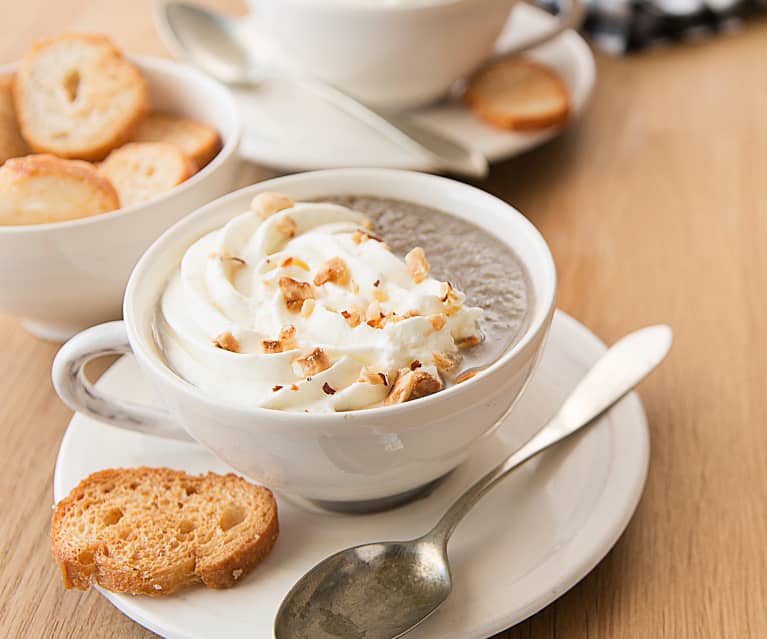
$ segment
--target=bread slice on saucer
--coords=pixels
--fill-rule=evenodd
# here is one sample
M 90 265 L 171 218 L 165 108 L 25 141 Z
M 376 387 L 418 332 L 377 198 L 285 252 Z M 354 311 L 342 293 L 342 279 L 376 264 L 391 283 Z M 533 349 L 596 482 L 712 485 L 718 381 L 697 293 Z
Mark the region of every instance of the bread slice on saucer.
M 111 181 L 117 190 L 123 207 L 147 201 L 175 187 L 196 173 L 196 165 L 182 151 L 179 147 L 173 144 L 158 142 L 136 142 L 127 144 L 113 151 L 99 166 L 100 173 Z
M 570 112 L 570 102 L 567 88 L 563 81 L 554 71 L 543 65 L 526 59 L 510 58 L 490 64 L 471 79 L 464 97 L 465 101 L 478 116 L 496 127 L 518 131 L 528 131 L 564 124 Z
M 29 149 L 21 134 L 15 111 L 12 94 L 13 77 L 0 77 L 0 165 L 10 158 L 24 156 L 29 154 Z
M 135 142 L 163 142 L 177 145 L 197 166 L 201 168 L 208 164 L 218 152 L 221 147 L 221 141 L 217 130 L 209 125 L 189 118 L 159 113 L 152 113 L 141 121 L 131 139 Z
M 14 83 L 14 100 L 23 136 L 33 151 L 40 153 L 51 153 L 64 158 L 99 160 L 127 140 L 148 110 L 148 92 L 144 78 L 136 67 L 127 61 L 108 39 L 102 36 L 83 34 L 68 34 L 37 43 L 25 55 L 20 62 Z
M 230 588 L 269 554 L 278 535 L 277 506 L 271 491 L 231 474 L 224 476 L 212 473 L 198 477 L 165 468 L 140 468 L 100 470 L 86 478 L 55 506 L 50 533 L 53 555 L 60 569 L 65 587 L 86 590 L 93 583 L 112 591 L 155 596 L 166 595 L 197 583 L 213 588 Z
M 118 195 L 112 184 L 98 173 L 94 166 L 87 162 L 61 159 L 51 155 L 42 154 L 9 159 L 0 168 L 0 225 L 21 225 L 49 223 L 87 217 L 117 209 L 120 205 Z

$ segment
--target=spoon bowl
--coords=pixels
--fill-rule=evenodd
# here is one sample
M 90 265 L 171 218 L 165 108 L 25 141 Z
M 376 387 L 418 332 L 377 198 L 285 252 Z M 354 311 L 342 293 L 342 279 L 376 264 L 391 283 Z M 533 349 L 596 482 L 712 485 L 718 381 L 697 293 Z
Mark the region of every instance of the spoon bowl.
M 431 614 L 447 599 L 452 587 L 451 576 L 444 546 L 427 537 L 408 542 L 373 543 L 355 547 L 332 556 L 308 572 L 290 591 L 278 613 L 275 628 L 275 639 L 340 639 L 393 639 L 407 632 Z

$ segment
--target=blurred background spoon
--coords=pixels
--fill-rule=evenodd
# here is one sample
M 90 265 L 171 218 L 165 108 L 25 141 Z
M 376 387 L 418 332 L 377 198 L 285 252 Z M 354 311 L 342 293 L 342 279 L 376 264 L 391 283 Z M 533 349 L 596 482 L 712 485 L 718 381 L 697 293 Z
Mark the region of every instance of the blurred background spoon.
M 256 86 L 271 80 L 287 81 L 306 89 L 373 129 L 401 147 L 427 157 L 435 169 L 475 178 L 484 178 L 488 172 L 488 160 L 478 151 L 467 147 L 417 123 L 403 114 L 384 113 L 361 103 L 352 97 L 336 88 L 319 80 L 272 68 L 254 59 L 243 42 L 237 20 L 185 2 L 165 2 L 158 7 L 159 22 L 169 45 L 177 56 L 198 67 L 221 82 L 231 85 Z
M 406 634 L 430 615 L 446 600 L 452 589 L 451 573 L 447 553 L 448 540 L 460 521 L 487 492 L 522 464 L 586 426 L 624 396 L 663 360 L 671 347 L 672 335 L 669 326 L 659 325 L 638 330 L 621 339 L 606 352 L 581 380 L 549 422 L 522 447 L 481 478 L 458 498 L 430 531 L 415 540 L 371 543 L 341 551 L 322 561 L 302 577 L 285 597 L 275 617 L 275 639 L 395 639 Z

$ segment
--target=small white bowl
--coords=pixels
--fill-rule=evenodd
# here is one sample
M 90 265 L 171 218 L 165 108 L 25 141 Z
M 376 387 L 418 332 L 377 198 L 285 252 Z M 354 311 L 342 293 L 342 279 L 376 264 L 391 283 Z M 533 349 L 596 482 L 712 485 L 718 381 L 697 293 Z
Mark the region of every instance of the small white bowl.
M 508 204 L 476 188 L 449 179 L 421 173 L 378 169 L 340 169 L 292 175 L 260 183 L 216 200 L 173 226 L 151 246 L 136 266 L 125 293 L 124 322 L 112 322 L 86 330 L 62 347 L 54 362 L 52 374 L 57 393 L 73 409 L 121 427 L 169 437 L 196 440 L 239 471 L 285 493 L 338 509 L 381 507 L 414 492 L 447 473 L 467 458 L 477 440 L 489 433 L 522 393 L 539 357 L 553 315 L 556 277 L 553 260 L 546 243 L 535 228 Z M 205 394 L 170 371 L 154 341 L 153 324 L 159 298 L 188 245 L 247 209 L 254 194 L 264 191 L 282 191 L 297 200 L 356 194 L 405 200 L 441 210 L 475 223 L 511 247 L 527 269 L 532 290 L 528 327 L 519 341 L 497 361 L 470 380 L 421 399 L 396 405 L 332 414 L 301 414 L 261 408 L 244 409 Z M 87 361 L 101 355 L 133 351 L 144 375 L 169 409 L 167 413 L 109 397 L 88 383 L 80 371 Z
M 0 312 L 18 316 L 28 331 L 37 336 L 59 342 L 93 324 L 120 317 L 123 294 L 131 271 L 140 256 L 163 231 L 191 211 L 231 190 L 236 180 L 239 161 L 238 150 L 241 134 L 240 115 L 230 92 L 220 84 L 194 69 L 174 62 L 153 58 L 131 58 L 147 79 L 152 109 L 195 118 L 214 126 L 221 135 L 223 147 L 214 159 L 194 176 L 169 192 L 148 202 L 91 217 L 57 223 L 20 226 L 0 226 Z M 13 74 L 16 65 L 0 66 L 0 75 Z

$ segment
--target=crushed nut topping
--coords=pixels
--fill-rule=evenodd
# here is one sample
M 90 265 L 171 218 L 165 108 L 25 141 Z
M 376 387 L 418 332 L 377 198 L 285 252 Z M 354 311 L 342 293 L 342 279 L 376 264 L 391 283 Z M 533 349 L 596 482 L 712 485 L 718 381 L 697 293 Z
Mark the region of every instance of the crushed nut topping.
M 408 319 L 413 317 L 417 317 L 421 315 L 418 311 L 410 310 L 403 315 L 403 319 Z
M 356 381 L 363 383 L 368 383 L 374 385 L 381 385 L 388 386 L 388 377 L 384 371 L 376 371 L 365 367 L 361 370 L 359 379 Z
M 378 279 L 373 282 L 373 287 L 377 287 L 376 288 L 380 285 L 380 279 Z
M 409 366 L 410 370 L 415 370 L 421 367 L 423 365 L 420 361 L 416 359 L 411 362 Z
M 441 283 L 439 293 L 439 297 L 440 301 L 446 304 L 451 305 L 455 305 L 459 303 L 458 296 L 454 290 L 451 283 L 448 281 Z
M 298 385 L 294 383 L 292 383 L 290 387 L 290 390 L 293 391 L 298 391 L 299 389 Z
M 296 222 L 289 216 L 285 215 L 284 217 L 277 222 L 276 227 L 280 232 L 288 238 L 292 238 L 296 236 L 297 227 Z
M 302 317 L 306 318 L 310 317 L 314 310 L 316 304 L 314 299 L 309 298 L 303 301 L 300 312 Z
M 262 349 L 265 354 L 274 354 L 283 352 L 283 347 L 282 343 L 278 340 L 261 340 L 261 345 Z
M 384 401 L 384 405 L 390 405 L 404 402 L 422 397 L 436 392 L 442 389 L 442 382 L 426 371 L 420 370 L 410 370 L 406 368 L 400 370 L 396 381 L 392 387 Z
M 476 335 L 471 335 L 466 337 L 460 338 L 455 341 L 456 346 L 460 349 L 463 350 L 470 348 L 479 344 L 481 341 L 480 337 Z
M 455 382 L 458 384 L 466 381 L 472 378 L 477 375 L 479 371 L 474 370 L 470 370 L 463 373 L 456 378 Z
M 276 392 L 283 388 L 283 386 L 281 385 L 275 385 L 272 387 L 272 391 L 275 392 Z
M 330 386 L 328 382 L 324 382 L 322 389 L 326 394 L 331 395 L 335 394 L 336 390 Z
M 352 306 L 349 310 L 342 310 L 341 314 L 350 326 L 353 328 L 357 326 L 361 323 L 361 318 L 359 310 L 356 306 Z
M 277 212 L 294 206 L 293 200 L 284 194 L 272 192 L 266 192 L 256 195 L 252 200 L 250 206 L 251 211 L 256 214 L 259 218 L 263 220 Z
M 315 276 L 313 281 L 316 286 L 321 286 L 327 282 L 331 282 L 343 286 L 348 285 L 350 280 L 350 273 L 344 261 L 339 257 L 333 257 L 324 264 L 319 270 Z
M 306 271 L 310 271 L 310 267 L 301 259 L 289 256 L 280 264 L 281 267 L 286 268 L 292 266 L 296 266 Z
M 279 287 L 289 311 L 298 313 L 301 309 L 305 299 L 314 299 L 314 293 L 311 284 L 305 282 L 301 282 L 289 277 L 281 277 L 278 282 Z
M 435 365 L 438 369 L 444 372 L 448 372 L 453 370 L 460 364 L 462 357 L 456 353 L 432 353 L 432 357 Z
M 352 241 L 356 244 L 360 244 L 365 242 L 371 239 L 380 243 L 383 243 L 383 239 L 367 231 L 358 230 L 353 232 L 351 237 Z
M 427 278 L 430 268 L 430 267 L 426 259 L 424 251 L 422 247 L 414 247 L 405 257 L 405 261 L 410 275 L 413 281 L 417 284 L 421 283 Z
M 445 326 L 447 321 L 444 315 L 432 315 L 429 319 L 431 326 L 434 331 L 440 331 Z
M 239 352 L 240 346 L 239 341 L 231 334 L 233 333 L 227 331 L 216 336 L 212 341 L 213 345 L 218 348 L 232 352 L 237 353 Z
M 385 292 L 377 288 L 372 291 L 372 297 L 377 301 L 382 302 L 387 301 L 388 297 Z
M 377 301 L 373 301 L 368 307 L 365 313 L 365 320 L 368 325 L 374 328 L 383 328 L 383 321 L 385 317 L 384 313 L 381 310 L 380 306 Z
M 305 376 L 315 375 L 329 368 L 331 363 L 325 352 L 317 346 L 313 351 L 303 356 L 296 359 L 295 362 L 301 369 Z

